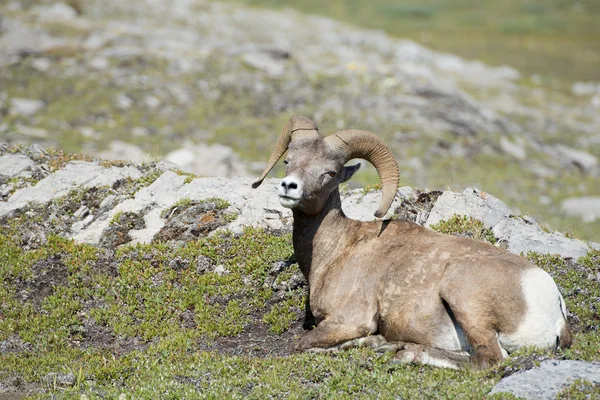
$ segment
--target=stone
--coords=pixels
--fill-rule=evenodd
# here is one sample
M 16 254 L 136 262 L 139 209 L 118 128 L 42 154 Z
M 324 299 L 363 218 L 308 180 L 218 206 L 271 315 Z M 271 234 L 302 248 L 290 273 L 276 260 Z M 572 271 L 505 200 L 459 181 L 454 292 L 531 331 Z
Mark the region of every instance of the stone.
M 73 19 L 77 17 L 77 13 L 75 9 L 68 5 L 64 3 L 60 2 L 56 2 L 51 5 L 46 6 L 44 5 L 35 7 L 34 11 L 38 14 L 40 20 L 53 22 L 69 20 Z
M 130 108 L 133 104 L 133 100 L 128 96 L 124 93 L 120 93 L 116 98 L 115 101 L 117 105 L 117 107 L 123 110 L 126 110 Z
M 125 160 L 133 162 L 140 162 L 147 161 L 151 158 L 141 149 L 135 145 L 118 140 L 112 140 L 109 145 L 109 149 L 97 153 L 97 156 L 104 159 L 113 160 Z
M 6 154 L 0 157 L 0 175 L 10 178 L 15 177 L 22 177 L 31 176 L 33 171 L 37 170 L 38 168 L 34 161 L 28 157 L 24 155 L 12 154 Z
M 527 153 L 524 147 L 524 143 L 522 139 L 516 141 L 516 143 L 503 136 L 500 139 L 500 145 L 504 153 L 520 161 L 524 161 L 527 157 Z
M 594 222 L 598 219 L 600 219 L 600 197 L 596 196 L 586 196 L 584 197 L 574 197 L 565 199 L 561 204 L 561 209 L 566 215 L 571 216 L 580 217 L 584 222 L 589 223 Z
M 584 379 L 596 385 L 600 385 L 600 364 L 596 364 L 582 361 L 566 360 L 546 360 L 541 363 L 539 367 L 534 368 L 513 374 L 503 379 L 495 385 L 490 394 L 510 393 L 515 396 L 529 400 L 536 400 L 555 399 L 559 393 L 573 383 L 578 379 Z
M 87 206 L 83 205 L 73 214 L 73 217 L 79 219 L 89 214 L 90 210 Z
M 440 196 L 432 209 L 426 222 L 425 226 L 429 227 L 443 220 L 449 220 L 454 214 L 463 215 L 467 215 L 482 221 L 487 227 L 492 227 L 504 220 L 513 214 L 512 210 L 504 203 L 494 196 L 475 188 L 467 188 L 461 193 L 457 193 L 450 191 L 446 191 Z
M 243 55 L 242 60 L 249 66 L 261 70 L 265 72 L 270 76 L 274 77 L 278 77 L 284 74 L 285 70 L 285 64 L 283 63 L 281 58 L 277 58 L 266 52 L 251 52 Z
M 569 238 L 558 232 L 545 232 L 539 225 L 526 222 L 517 218 L 502 220 L 491 229 L 497 241 L 506 243 L 509 251 L 515 254 L 525 253 L 532 251 L 542 254 L 558 254 L 563 257 L 577 259 L 587 254 L 593 247 L 583 241 Z
M 32 61 L 31 66 L 35 69 L 41 72 L 47 72 L 51 67 L 51 61 L 47 58 L 43 57 L 41 58 L 37 58 Z
M 553 147 L 553 151 L 561 161 L 565 164 L 570 164 L 574 165 L 578 168 L 584 172 L 588 173 L 595 169 L 598 165 L 598 161 L 597 157 L 586 152 L 581 150 L 574 149 L 570 147 L 563 145 L 556 145 Z
M 35 115 L 35 114 L 46 106 L 45 102 L 41 100 L 35 99 L 16 98 L 12 98 L 11 100 L 10 115 L 18 115 L 27 117 Z
M 48 131 L 44 129 L 40 128 L 31 127 L 22 125 L 16 125 L 15 129 L 19 134 L 34 138 L 44 138 L 48 137 Z
M 55 198 L 66 195 L 71 190 L 81 187 L 87 188 L 105 186 L 111 186 L 117 181 L 128 178 L 137 179 L 142 176 L 141 172 L 137 169 L 133 167 L 117 167 L 105 168 L 95 163 L 80 161 L 72 161 L 62 169 L 48 176 L 40 181 L 34 186 L 25 188 L 18 190 L 4 203 L 0 203 L 0 217 L 10 212 L 24 207 L 29 203 L 34 203 L 45 204 Z
M 214 270 L 215 273 L 220 276 L 226 275 L 230 272 L 229 271 L 225 269 L 225 267 L 221 264 L 219 265 L 217 265 Z
M 27 155 L 33 159 L 38 160 L 44 157 L 47 153 L 47 152 L 44 148 L 39 145 L 35 143 L 31 145 L 26 149 L 26 151 Z
M 107 197 L 103 199 L 99 206 L 100 209 L 102 209 L 110 207 L 113 205 L 116 199 L 116 196 L 114 195 L 108 195 Z
M 187 142 L 183 147 L 166 155 L 165 160 L 177 164 L 181 169 L 198 175 L 207 176 L 228 177 L 245 175 L 245 168 L 238 155 L 230 147 L 219 144 L 208 145 L 204 144 L 194 144 Z
M 78 233 L 79 232 L 90 224 L 94 219 L 94 215 L 90 214 L 89 214 L 82 220 L 77 222 L 72 225 L 71 229 L 74 233 Z
M 76 376 L 72 373 L 59 373 L 51 372 L 45 376 L 45 381 L 52 387 L 55 385 L 66 387 L 70 387 L 74 385 L 76 381 Z
M 106 57 L 100 56 L 98 56 L 91 59 L 88 64 L 91 68 L 98 70 L 103 70 L 107 69 L 110 65 L 110 61 Z

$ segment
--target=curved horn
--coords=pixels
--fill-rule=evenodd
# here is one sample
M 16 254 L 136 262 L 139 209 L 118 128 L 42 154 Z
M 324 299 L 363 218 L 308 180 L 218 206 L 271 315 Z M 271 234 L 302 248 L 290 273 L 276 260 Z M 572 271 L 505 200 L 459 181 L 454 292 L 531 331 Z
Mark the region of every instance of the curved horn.
M 370 131 L 354 130 L 343 130 L 325 138 L 329 143 L 344 150 L 347 156 L 346 162 L 353 158 L 362 158 L 374 165 L 378 173 L 382 183 L 382 197 L 379 207 L 374 215 L 379 218 L 383 217 L 390 207 L 396 195 L 399 184 L 399 167 L 392 153 L 383 141 L 376 135 Z
M 298 137 L 294 132 L 301 131 L 316 131 L 302 136 L 316 135 L 318 136 L 317 126 L 312 120 L 306 117 L 296 115 L 291 117 L 284 127 L 274 147 L 267 165 L 259 179 L 252 184 L 252 188 L 257 188 L 262 182 L 271 169 L 272 169 L 281 157 L 287 150 L 292 138 Z

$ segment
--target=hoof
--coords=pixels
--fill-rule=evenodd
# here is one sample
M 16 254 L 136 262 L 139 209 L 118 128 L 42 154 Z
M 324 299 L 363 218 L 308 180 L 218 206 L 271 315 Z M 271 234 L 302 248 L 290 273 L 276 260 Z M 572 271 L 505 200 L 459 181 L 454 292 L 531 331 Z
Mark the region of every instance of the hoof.
M 330 354 L 339 352 L 339 349 L 336 345 L 335 347 L 325 348 L 311 348 L 305 351 L 312 353 L 323 354 Z
M 375 351 L 381 353 L 393 352 L 397 352 L 399 348 L 397 344 L 386 342 L 375 348 Z

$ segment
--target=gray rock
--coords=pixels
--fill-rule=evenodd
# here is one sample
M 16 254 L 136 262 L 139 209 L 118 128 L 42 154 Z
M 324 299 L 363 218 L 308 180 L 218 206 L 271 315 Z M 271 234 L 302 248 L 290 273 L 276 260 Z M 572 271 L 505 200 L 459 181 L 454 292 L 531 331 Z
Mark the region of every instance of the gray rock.
M 51 372 L 45 376 L 45 381 L 50 385 L 58 385 L 63 386 L 70 387 L 74 385 L 76 381 L 76 376 L 72 373 L 59 373 Z
M 494 235 L 498 241 L 506 243 L 510 252 L 517 254 L 525 253 L 532 251 L 542 254 L 558 254 L 565 258 L 568 257 L 576 260 L 581 257 L 586 255 L 592 248 L 589 244 L 580 240 L 568 238 L 561 233 L 557 232 L 546 232 L 538 225 L 529 223 L 518 218 L 504 220 L 495 225 L 492 229 Z
M 230 147 L 219 144 L 208 145 L 202 144 L 195 145 L 188 142 L 181 148 L 166 155 L 165 160 L 176 164 L 183 170 L 188 171 L 201 176 L 207 176 L 228 177 L 245 175 L 245 168 L 239 157 Z
M 125 110 L 130 109 L 133 104 L 133 100 L 128 96 L 124 93 L 120 93 L 116 98 L 115 100 L 117 105 L 120 109 Z
M 15 131 L 20 134 L 31 138 L 44 138 L 48 137 L 48 131 L 44 129 L 40 128 L 31 127 L 17 124 L 15 128 Z
M 105 168 L 95 163 L 79 161 L 72 161 L 62 169 L 52 174 L 38 182 L 35 186 L 24 188 L 17 191 L 4 203 L 0 203 L 0 217 L 10 212 L 24 207 L 29 203 L 38 203 L 43 204 L 47 203 L 53 199 L 67 194 L 71 190 L 81 187 L 90 188 L 90 187 L 111 186 L 119 180 L 128 178 L 137 179 L 142 176 L 139 170 L 133 167 L 117 167 Z
M 463 215 L 467 215 L 482 221 L 487 227 L 492 227 L 504 220 L 513 214 L 512 210 L 504 203 L 494 196 L 474 188 L 467 188 L 461 193 L 457 193 L 450 191 L 445 191 L 438 199 L 430 213 L 425 225 L 429 227 L 443 220 L 449 220 L 454 214 Z
M 519 140 L 515 143 L 511 141 L 504 136 L 500 138 L 500 145 L 503 151 L 508 155 L 518 160 L 522 161 L 526 159 L 527 153 L 525 149 L 523 140 Z
M 555 145 L 551 151 L 561 160 L 563 164 L 571 164 L 575 166 L 583 171 L 588 173 L 594 170 L 598 165 L 598 161 L 597 157 L 586 152 L 581 150 L 574 149 L 564 145 Z
M 220 264 L 221 265 L 217 265 L 214 270 L 215 273 L 220 276 L 227 275 L 229 272 L 224 266 Z
M 42 100 L 32 99 L 16 98 L 12 98 L 11 101 L 10 115 L 32 116 L 45 107 L 46 105 Z
M 27 155 L 28 155 L 35 160 L 39 160 L 47 154 L 47 152 L 44 148 L 39 145 L 34 143 L 34 144 L 30 145 L 26 150 Z
M 90 224 L 94 219 L 94 215 L 88 213 L 87 217 L 82 220 L 77 222 L 72 225 L 71 229 L 73 233 L 77 233 L 79 232 Z
M 441 221 L 450 219 L 454 214 L 470 216 L 483 222 L 486 227 L 491 228 L 498 242 L 505 243 L 510 252 L 518 254 L 534 251 L 543 254 L 559 254 L 564 257 L 570 257 L 576 259 L 585 255 L 594 246 L 580 240 L 568 238 L 559 232 L 546 232 L 530 217 L 514 217 L 511 209 L 496 197 L 473 188 L 469 188 L 459 194 L 449 191 L 444 192 L 438 199 L 431 211 L 425 225 L 429 227 Z
M 267 52 L 251 52 L 243 55 L 242 60 L 248 65 L 254 68 L 261 70 L 265 72 L 269 75 L 273 77 L 278 77 L 284 74 L 285 70 L 285 65 L 281 57 L 275 57 L 271 54 Z
M 7 154 L 0 157 L 0 175 L 5 176 L 10 178 L 15 177 L 20 177 L 31 176 L 33 171 L 37 170 L 38 168 L 34 161 L 28 157 L 23 155 L 11 154 Z
M 101 158 L 111 160 L 125 160 L 133 162 L 139 162 L 148 161 L 150 157 L 141 149 L 135 145 L 118 140 L 115 140 L 110 142 L 108 150 L 105 150 L 98 153 L 96 155 Z
M 51 62 L 48 58 L 42 57 L 44 58 L 37 58 L 33 60 L 31 64 L 33 68 L 41 72 L 47 72 L 51 67 Z
M 589 223 L 593 222 L 600 218 L 600 197 L 591 197 L 575 197 L 564 200 L 561 205 L 562 211 L 569 216 L 581 217 L 584 222 Z
M 36 6 L 33 11 L 38 14 L 40 20 L 45 21 L 49 21 L 54 22 L 59 21 L 70 20 L 77 17 L 77 12 L 70 6 L 61 2 L 57 2 L 47 6 L 46 5 Z
M 582 378 L 600 386 L 600 364 L 595 364 L 581 361 L 565 360 L 560 361 L 554 360 L 548 360 L 541 363 L 539 367 L 522 372 L 518 372 L 503 379 L 493 388 L 490 394 L 503 393 L 509 393 L 515 396 L 529 400 L 538 400 L 555 399 L 560 391 L 571 385 L 577 379 Z
M 89 214 L 90 210 L 87 206 L 83 205 L 73 214 L 73 217 L 79 219 Z
M 103 199 L 99 206 L 100 209 L 102 209 L 110 207 L 113 205 L 116 199 L 116 196 L 114 195 L 108 195 L 107 197 Z

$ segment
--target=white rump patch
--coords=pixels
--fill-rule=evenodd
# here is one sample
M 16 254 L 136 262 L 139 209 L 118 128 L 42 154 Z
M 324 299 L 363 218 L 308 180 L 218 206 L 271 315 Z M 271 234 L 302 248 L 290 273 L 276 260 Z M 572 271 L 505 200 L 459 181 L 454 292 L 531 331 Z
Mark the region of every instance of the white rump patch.
M 547 348 L 555 346 L 565 323 L 566 310 L 562 298 L 554 281 L 546 272 L 538 268 L 532 268 L 523 272 L 521 276 L 521 285 L 526 303 L 527 310 L 521 324 L 515 333 L 507 334 L 499 333 L 499 341 L 503 349 L 512 352 L 523 346 L 534 346 Z

